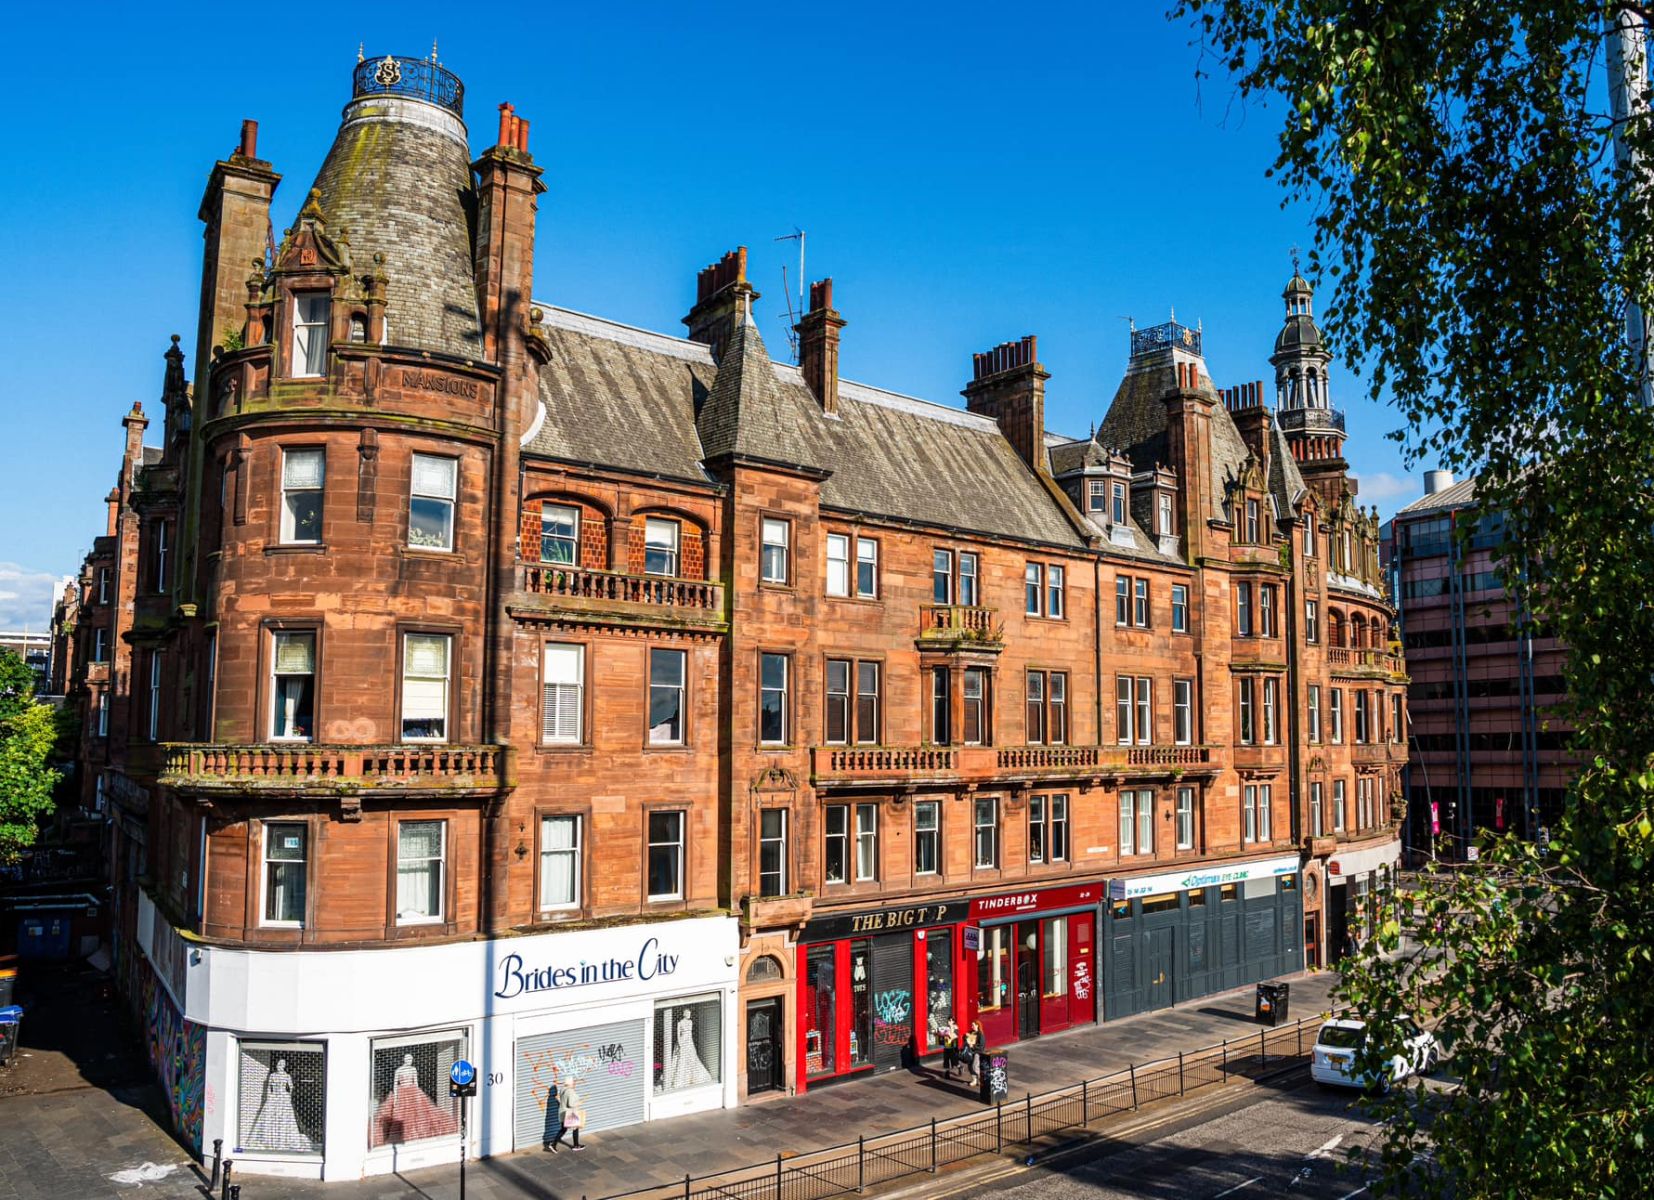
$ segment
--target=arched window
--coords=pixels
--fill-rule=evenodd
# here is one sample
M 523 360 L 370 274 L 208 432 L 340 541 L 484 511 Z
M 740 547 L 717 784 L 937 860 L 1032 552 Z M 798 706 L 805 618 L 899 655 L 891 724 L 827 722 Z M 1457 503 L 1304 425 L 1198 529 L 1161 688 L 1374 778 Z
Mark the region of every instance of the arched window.
M 1345 631 L 1343 617 L 1337 610 L 1329 610 L 1327 618 L 1328 638 L 1328 645 L 1335 647 L 1345 647 Z
M 749 968 L 747 978 L 748 983 L 761 983 L 781 980 L 783 976 L 783 968 L 779 960 L 771 955 L 763 955 L 755 960 Z

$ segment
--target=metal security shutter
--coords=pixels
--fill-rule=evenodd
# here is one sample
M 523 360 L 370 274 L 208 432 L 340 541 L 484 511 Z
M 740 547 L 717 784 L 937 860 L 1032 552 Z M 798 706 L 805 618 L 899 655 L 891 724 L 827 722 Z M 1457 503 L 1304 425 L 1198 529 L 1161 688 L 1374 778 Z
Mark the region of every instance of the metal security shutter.
M 873 1060 L 878 1071 L 900 1067 L 914 1029 L 913 967 L 913 940 L 909 933 L 878 937 L 873 944 Z
M 514 1146 L 523 1150 L 549 1141 L 556 1131 L 557 1120 L 547 1112 L 553 1081 L 562 1086 L 574 1082 L 587 1116 L 583 1132 L 593 1132 L 641 1122 L 645 1115 L 645 1097 L 651 1073 L 646 1053 L 646 1025 L 641 1019 L 519 1039 L 516 1044 L 516 1076 L 514 1088 Z

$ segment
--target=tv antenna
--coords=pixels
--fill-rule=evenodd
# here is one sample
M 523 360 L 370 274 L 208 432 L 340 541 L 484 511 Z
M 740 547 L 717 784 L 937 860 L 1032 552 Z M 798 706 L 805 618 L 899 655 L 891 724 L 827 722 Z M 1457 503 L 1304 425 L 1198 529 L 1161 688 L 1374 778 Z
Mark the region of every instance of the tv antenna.
M 795 317 L 791 299 L 791 288 L 787 278 L 787 267 L 782 265 L 783 285 L 783 294 L 787 304 L 787 334 L 795 364 L 799 356 L 798 336 L 794 327 L 806 312 L 805 291 L 806 282 L 805 267 L 806 233 L 796 226 L 791 234 L 775 237 L 773 241 L 797 240 L 799 252 L 798 279 L 798 310 Z

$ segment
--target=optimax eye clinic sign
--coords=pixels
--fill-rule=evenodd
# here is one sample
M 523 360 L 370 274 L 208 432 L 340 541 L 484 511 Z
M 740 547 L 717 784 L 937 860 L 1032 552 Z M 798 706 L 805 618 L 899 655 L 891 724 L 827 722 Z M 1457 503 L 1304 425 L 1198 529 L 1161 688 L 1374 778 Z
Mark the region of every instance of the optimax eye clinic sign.
M 1124 900 L 1158 894 L 1295 874 L 1300 868 L 1300 859 L 1295 855 L 1261 861 L 1208 867 L 1181 872 L 1113 879 L 1109 881 L 1108 893 L 1111 900 Z

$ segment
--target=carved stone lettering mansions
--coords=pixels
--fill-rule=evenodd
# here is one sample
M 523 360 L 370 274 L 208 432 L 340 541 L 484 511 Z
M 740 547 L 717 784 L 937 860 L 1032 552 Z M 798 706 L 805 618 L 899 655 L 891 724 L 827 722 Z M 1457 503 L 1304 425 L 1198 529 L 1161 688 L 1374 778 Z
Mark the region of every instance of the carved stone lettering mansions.
M 403 369 L 401 373 L 402 386 L 458 396 L 467 399 L 476 399 L 478 395 L 478 385 L 476 381 L 457 378 L 436 372 L 414 369 Z

